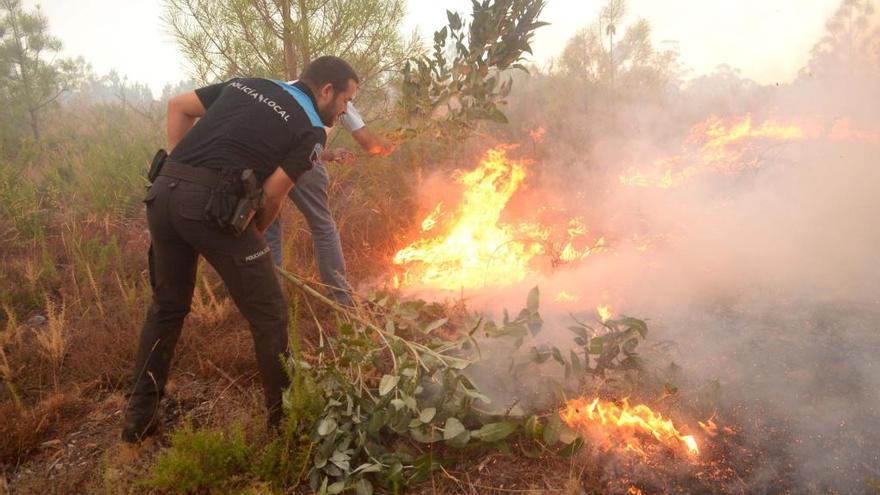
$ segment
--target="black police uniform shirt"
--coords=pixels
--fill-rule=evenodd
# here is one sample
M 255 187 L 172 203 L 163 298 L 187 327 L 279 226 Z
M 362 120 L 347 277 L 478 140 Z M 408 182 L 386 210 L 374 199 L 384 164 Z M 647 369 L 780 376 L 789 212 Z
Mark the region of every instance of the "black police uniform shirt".
M 199 167 L 220 168 L 253 169 L 260 180 L 265 180 L 279 165 L 293 181 L 317 163 L 326 140 L 326 131 L 317 112 L 314 96 L 306 85 L 300 82 L 294 84 L 258 78 L 235 78 L 227 81 L 194 90 L 207 111 L 175 147 L 169 158 L 173 161 Z

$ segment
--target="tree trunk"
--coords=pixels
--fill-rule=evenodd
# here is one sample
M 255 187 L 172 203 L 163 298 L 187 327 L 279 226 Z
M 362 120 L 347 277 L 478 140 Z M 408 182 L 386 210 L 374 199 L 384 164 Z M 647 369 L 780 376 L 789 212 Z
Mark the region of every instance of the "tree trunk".
M 32 132 L 35 139 L 38 140 L 40 139 L 37 111 L 35 108 L 31 107 L 28 109 L 29 113 L 29 121 Z
M 305 0 L 299 0 L 300 34 L 301 38 L 299 47 L 301 53 L 302 61 L 304 68 L 311 61 L 310 44 L 310 35 L 308 15 L 308 11 Z
M 283 23 L 283 46 L 285 77 L 287 81 L 299 78 L 297 63 L 295 45 L 295 39 L 293 31 L 294 27 L 291 15 L 291 0 L 281 0 Z

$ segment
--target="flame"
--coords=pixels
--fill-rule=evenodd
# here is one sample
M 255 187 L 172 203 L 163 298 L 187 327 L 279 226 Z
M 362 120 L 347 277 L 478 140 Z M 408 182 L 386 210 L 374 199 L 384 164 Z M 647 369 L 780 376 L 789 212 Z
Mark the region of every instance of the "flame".
M 606 322 L 611 318 L 612 314 L 610 307 L 606 305 L 599 305 L 596 309 L 599 316 L 602 322 Z
M 750 112 L 739 120 L 724 119 L 716 117 L 711 117 L 706 121 L 692 129 L 692 136 L 695 141 L 703 143 L 702 150 L 720 149 L 750 138 L 767 138 L 790 141 L 804 138 L 805 134 L 804 130 L 801 126 L 772 120 L 767 120 L 756 126 L 752 126 L 752 116 Z
M 564 290 L 561 290 L 554 300 L 556 302 L 575 302 L 581 299 L 577 296 L 571 294 Z
M 526 162 L 508 159 L 506 147 L 496 147 L 488 151 L 476 169 L 458 175 L 457 182 L 465 187 L 464 196 L 457 208 L 449 217 L 449 228 L 433 237 L 419 239 L 398 251 L 393 259 L 394 263 L 405 267 L 402 284 L 407 285 L 419 284 L 430 287 L 445 289 L 473 288 L 491 285 L 505 285 L 523 280 L 528 272 L 529 260 L 545 251 L 539 240 L 548 236 L 546 229 L 532 224 L 523 223 L 516 226 L 499 223 L 500 216 L 510 198 L 522 184 L 526 177 Z M 438 217 L 433 212 L 422 223 L 422 231 L 432 230 Z M 434 211 L 439 212 L 439 204 Z
M 623 451 L 630 451 L 645 457 L 651 449 L 645 438 L 651 438 L 672 449 L 683 451 L 693 457 L 699 455 L 699 449 L 695 438 L 690 435 L 682 435 L 669 419 L 664 419 L 660 413 L 655 412 L 645 405 L 630 406 L 627 399 L 623 399 L 620 405 L 596 398 L 591 401 L 583 397 L 568 401 L 565 408 L 560 412 L 560 417 L 566 425 L 582 434 L 590 435 L 600 441 L 603 448 L 608 449 L 619 442 Z
M 747 114 L 743 117 L 726 119 L 713 116 L 703 122 L 692 127 L 681 153 L 671 157 L 654 161 L 648 170 L 630 169 L 626 174 L 619 177 L 620 182 L 625 185 L 666 189 L 677 186 L 694 176 L 713 171 L 726 172 L 736 172 L 757 166 L 759 162 L 748 145 L 752 140 L 799 141 L 815 134 L 808 131 L 806 125 L 766 119 L 759 124 L 753 124 L 752 114 Z

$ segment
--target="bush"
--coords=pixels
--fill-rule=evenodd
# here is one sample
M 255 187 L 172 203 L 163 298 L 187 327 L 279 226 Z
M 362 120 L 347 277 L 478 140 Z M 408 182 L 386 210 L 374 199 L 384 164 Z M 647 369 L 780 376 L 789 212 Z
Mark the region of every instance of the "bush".
M 212 493 L 224 493 L 237 492 L 245 482 L 251 461 L 252 453 L 241 428 L 237 427 L 230 433 L 214 430 L 196 431 L 188 424 L 172 435 L 170 448 L 162 453 L 154 467 L 151 477 L 143 481 L 143 486 L 170 490 L 176 492 L 190 493 L 198 491 L 208 491 Z

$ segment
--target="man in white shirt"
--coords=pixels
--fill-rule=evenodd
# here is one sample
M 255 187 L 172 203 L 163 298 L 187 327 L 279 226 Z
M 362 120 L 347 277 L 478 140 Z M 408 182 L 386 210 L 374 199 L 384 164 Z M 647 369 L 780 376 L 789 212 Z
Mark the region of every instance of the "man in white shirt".
M 352 305 L 351 288 L 346 279 L 346 268 L 337 227 L 331 215 L 328 199 L 329 176 L 324 163 L 318 163 L 310 170 L 302 174 L 288 196 L 303 214 L 308 224 L 312 236 L 315 254 L 321 280 L 326 287 L 330 298 L 343 305 Z M 374 134 L 368 129 L 356 108 L 350 102 L 347 109 L 338 119 L 339 124 L 349 132 L 362 149 L 371 155 L 391 153 L 393 146 L 388 141 Z M 280 266 L 282 262 L 282 232 L 280 218 L 276 220 L 265 232 L 267 242 L 271 249 L 274 263 Z M 346 164 L 351 163 L 356 156 L 347 149 L 324 150 L 321 156 L 322 160 Z

